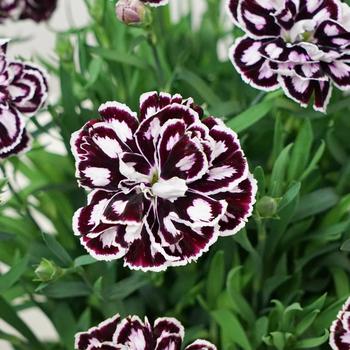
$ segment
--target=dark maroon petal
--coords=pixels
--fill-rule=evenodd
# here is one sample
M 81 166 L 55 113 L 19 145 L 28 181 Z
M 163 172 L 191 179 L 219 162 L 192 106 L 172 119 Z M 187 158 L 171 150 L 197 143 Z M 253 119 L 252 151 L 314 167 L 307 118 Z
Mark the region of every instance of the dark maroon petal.
M 160 250 L 160 247 L 155 245 L 153 241 L 153 232 L 158 232 L 158 224 L 154 222 L 154 216 L 150 213 L 147 218 L 147 222 L 143 225 L 142 230 L 139 237 L 133 241 L 129 248 L 129 250 L 124 259 L 124 265 L 136 270 L 141 270 L 145 272 L 150 271 L 162 271 L 166 269 L 168 265 L 166 258 Z M 148 218 L 152 216 L 152 219 Z
M 213 344 L 205 340 L 199 339 L 194 342 L 186 347 L 185 350 L 217 350 L 216 346 Z
M 146 4 L 154 7 L 161 6 L 168 4 L 168 1 L 170 0 L 140 0 Z
M 75 335 L 75 349 L 80 350 L 87 350 L 90 344 L 95 340 L 101 342 L 105 342 L 112 341 L 115 332 L 117 328 L 118 323 L 120 322 L 120 318 L 119 313 L 113 317 L 104 321 L 97 326 L 90 329 L 86 332 L 82 332 Z
M 285 76 L 280 78 L 280 83 L 286 95 L 290 98 L 299 103 L 302 107 L 306 107 L 309 103 L 313 93 L 313 86 L 312 81 L 308 80 L 302 79 L 296 76 L 294 77 Z
M 208 162 L 205 154 L 201 148 L 201 144 L 196 139 L 192 139 L 187 135 L 183 135 L 173 147 L 167 156 L 165 151 L 162 152 L 164 163 L 161 163 L 161 179 L 168 180 L 174 177 L 177 177 L 186 181 L 187 183 L 195 181 L 201 178 L 208 170 Z M 163 138 L 161 143 L 171 142 L 171 140 L 167 140 Z
M 153 333 L 154 334 L 156 338 L 158 338 L 165 334 L 174 334 L 180 336 L 181 342 L 184 337 L 184 328 L 180 322 L 177 319 L 168 317 L 162 317 L 164 318 L 159 318 L 154 322 Z
M 184 101 L 181 95 L 177 94 L 173 96 L 167 93 L 153 91 L 146 93 L 142 94 L 140 98 L 140 120 L 142 121 L 147 118 L 155 114 L 165 107 L 173 103 L 183 104 Z
M 113 342 L 116 344 L 121 344 L 131 349 L 144 350 L 152 350 L 153 339 L 152 330 L 151 326 L 146 318 L 143 323 L 140 318 L 136 316 L 130 316 L 120 322 L 118 326 L 116 331 L 113 337 Z
M 85 350 L 122 350 L 123 348 L 123 346 L 121 345 L 116 345 L 112 342 L 103 342 L 105 343 L 97 344 L 92 344 Z
M 251 0 L 243 0 L 239 3 L 238 10 L 238 18 L 240 18 L 242 23 L 244 24 L 245 30 L 258 37 L 274 37 L 280 35 L 280 28 L 277 24 L 273 15 L 275 11 L 273 4 L 267 1 Z
M 215 226 L 226 211 L 226 205 L 225 201 L 219 201 L 197 192 L 188 191 L 185 197 L 177 198 L 171 205 L 171 217 L 173 217 L 175 221 L 183 223 L 192 227 Z
M 23 19 L 31 19 L 34 21 L 39 22 L 48 20 L 51 16 L 56 8 L 57 4 L 57 0 L 25 0 L 25 6 L 23 11 L 21 14 L 20 18 Z
M 165 252 L 170 256 L 177 258 L 178 259 L 169 263 L 173 266 L 182 266 L 187 264 L 193 261 L 197 261 L 198 258 L 202 256 L 202 254 L 208 251 L 209 247 L 217 241 L 218 235 L 214 227 L 204 227 L 196 229 L 188 227 L 189 226 L 183 224 L 177 223 L 176 227 L 181 233 L 183 237 L 175 245 L 168 247 L 164 248 Z
M 6 158 L 11 156 L 18 155 L 22 154 L 28 151 L 31 147 L 31 138 L 27 132 L 26 129 L 24 129 L 22 134 L 20 143 L 15 147 L 11 150 L 7 152 L 1 153 L 0 154 L 0 158 Z
M 22 117 L 17 110 L 12 107 L 2 106 L 4 107 L 0 107 L 0 155 L 3 154 L 5 155 L 9 153 L 22 143 L 23 139 L 24 126 L 24 122 Z
M 248 170 L 248 165 L 240 145 L 237 135 L 220 121 L 220 123 L 211 128 L 209 133 L 212 139 L 212 147 L 211 164 L 207 173 L 199 180 L 191 184 L 190 188 L 208 194 L 213 194 L 228 190 L 237 184 L 241 179 L 246 177 Z M 208 118 L 203 121 L 204 124 L 210 125 L 212 122 L 212 118 Z
M 350 314 L 349 313 L 349 309 L 350 299 L 348 299 L 341 310 L 339 312 L 336 319 L 332 324 L 330 329 L 330 333 L 329 344 L 333 350 L 350 350 L 350 335 L 349 318 Z
M 243 37 L 236 40 L 235 44 L 231 47 L 229 55 L 230 58 L 237 71 L 241 74 L 242 79 L 247 83 L 255 88 L 267 91 L 272 91 L 278 88 L 279 86 L 277 79 L 277 75 L 269 68 L 268 60 L 261 55 L 260 49 L 264 43 L 247 37 Z
M 295 23 L 295 16 L 297 15 L 298 9 L 298 5 L 295 1 L 291 0 L 286 0 L 284 8 L 275 13 L 275 17 L 277 21 L 278 24 L 282 27 L 287 30 L 291 29 Z
M 228 8 L 229 12 L 231 15 L 235 24 L 237 25 L 241 25 L 239 24 L 238 13 L 238 9 L 240 1 L 241 0 L 229 0 L 228 3 Z
M 325 113 L 331 97 L 332 93 L 332 86 L 330 82 L 331 81 L 322 81 L 318 82 L 314 82 L 315 87 L 314 90 L 314 109 L 321 112 Z
M 125 152 L 120 155 L 120 164 L 119 169 L 122 174 L 129 180 L 139 182 L 144 182 L 148 183 L 152 181 L 152 178 L 154 169 L 150 165 L 143 155 L 137 154 L 138 153 Z
M 153 115 L 142 121 L 135 135 L 136 140 L 140 153 L 142 153 L 152 166 L 155 164 L 155 156 L 156 150 L 155 145 L 157 141 L 160 134 L 161 127 L 170 119 L 178 119 L 183 121 L 187 127 L 194 123 L 200 121 L 197 113 L 189 107 L 175 103 L 165 107 L 156 114 Z
M 304 79 L 321 80 L 328 80 L 327 76 L 322 68 L 320 63 L 307 63 L 300 65 L 296 65 L 294 66 L 294 70 L 298 76 Z
M 328 20 L 321 23 L 318 27 L 314 35 L 317 40 L 318 44 L 320 45 L 338 48 L 344 48 L 350 46 L 350 34 L 344 27 L 337 23 L 331 20 Z
M 322 63 L 323 68 L 332 80 L 335 85 L 340 89 L 345 91 L 350 89 L 350 63 L 345 62 L 338 60 L 328 64 L 326 63 Z
M 155 350 L 180 350 L 181 348 L 182 340 L 180 336 L 176 334 L 164 334 L 164 335 L 160 337 L 157 339 L 157 343 L 154 349 Z
M 138 126 L 137 114 L 124 104 L 118 102 L 112 101 L 114 102 L 107 102 L 101 105 L 99 109 L 99 112 L 104 122 L 106 122 L 108 126 L 111 126 L 120 140 L 124 143 L 131 149 L 135 149 L 135 145 L 134 141 L 133 136 Z
M 305 19 L 312 19 L 317 22 L 320 23 L 325 20 L 330 19 L 336 20 L 340 17 L 341 11 L 341 5 L 339 1 L 335 0 L 306 0 L 301 2 L 298 15 L 296 19 L 297 21 Z
M 104 223 L 130 225 L 140 225 L 144 217 L 145 208 L 144 197 L 143 193 L 137 193 L 135 190 L 134 192 L 126 194 L 122 192 L 115 194 L 108 204 L 104 210 L 102 220 Z M 149 208 L 147 206 L 146 210 Z
M 11 79 L 8 90 L 12 104 L 21 112 L 30 116 L 36 113 L 43 105 L 46 101 L 48 96 L 48 81 L 45 73 L 42 69 L 30 64 L 18 62 L 11 62 L 9 65 L 9 71 Z
M 225 236 L 232 235 L 236 233 L 242 228 L 244 227 L 248 219 L 251 215 L 253 210 L 253 206 L 255 202 L 255 198 L 257 190 L 257 185 L 255 181 L 250 175 L 246 180 L 242 181 L 238 186 L 230 191 L 218 194 L 214 196 L 215 199 L 220 200 L 225 200 L 228 205 L 225 214 L 220 221 L 219 224 L 220 235 Z

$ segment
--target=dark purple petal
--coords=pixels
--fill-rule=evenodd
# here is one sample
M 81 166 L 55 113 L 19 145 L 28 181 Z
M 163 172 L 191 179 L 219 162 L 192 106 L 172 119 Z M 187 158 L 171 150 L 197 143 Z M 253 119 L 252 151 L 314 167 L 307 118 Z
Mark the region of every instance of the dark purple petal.
M 297 15 L 298 9 L 298 5 L 295 1 L 291 0 L 286 0 L 285 2 L 285 6 L 281 9 L 275 13 L 275 17 L 279 25 L 285 29 L 288 30 L 292 29 L 292 28 L 295 23 L 295 16 Z
M 241 179 L 246 177 L 248 170 L 248 165 L 240 145 L 237 135 L 220 121 L 217 118 L 214 122 L 217 124 L 212 127 L 209 133 L 212 139 L 212 146 L 211 163 L 209 166 L 208 172 L 198 181 L 191 184 L 190 188 L 207 194 L 213 194 L 228 190 L 236 185 Z M 213 121 L 213 118 L 208 118 L 203 121 L 204 124 L 210 125 Z
M 160 337 L 157 339 L 157 343 L 154 349 L 155 350 L 181 350 L 181 348 L 182 340 L 180 336 L 176 334 L 164 334 L 164 335 Z
M 294 66 L 294 70 L 299 77 L 303 79 L 320 80 L 328 80 L 327 76 L 322 68 L 320 63 L 307 63 L 300 65 L 296 65 Z
M 236 40 L 235 44 L 231 47 L 229 55 L 230 58 L 237 71 L 240 73 L 243 80 L 250 85 L 261 90 L 270 91 L 276 90 L 279 86 L 276 73 L 269 68 L 268 60 L 261 55 L 260 50 L 264 42 L 245 37 L 243 37 Z
M 25 0 L 25 6 L 23 11 L 21 14 L 20 18 L 23 19 L 31 19 L 34 21 L 39 22 L 48 20 L 50 18 L 57 6 L 57 0 Z
M 23 142 L 24 133 L 24 123 L 23 119 L 20 115 L 17 110 L 12 107 L 0 107 L 0 154 L 5 156 L 10 153 L 18 146 Z
M 162 6 L 168 4 L 168 1 L 170 0 L 140 0 L 143 2 L 148 5 L 155 7 Z
M 224 215 L 221 219 L 219 223 L 220 236 L 228 236 L 237 233 L 240 229 L 244 227 L 248 219 L 251 215 L 253 210 L 253 206 L 255 202 L 255 198 L 257 190 L 257 185 L 255 181 L 250 175 L 246 180 L 242 181 L 237 187 L 228 192 L 220 193 L 214 196 L 216 200 L 224 200 L 228 203 L 227 209 Z
M 165 252 L 170 256 L 175 257 L 177 260 L 171 262 L 171 266 L 182 266 L 187 264 L 193 261 L 197 261 L 198 258 L 202 256 L 202 254 L 208 251 L 209 247 L 217 241 L 218 235 L 214 227 L 204 227 L 195 229 L 191 228 L 184 224 L 176 223 L 176 228 L 181 231 L 182 239 L 178 241 L 175 245 L 168 247 L 164 248 Z
M 323 112 L 325 112 L 331 96 L 331 90 L 330 81 L 305 80 L 296 76 L 294 77 L 282 77 L 280 82 L 287 96 L 299 103 L 303 107 L 307 107 L 312 97 L 314 96 L 314 109 Z
M 198 114 L 193 110 L 186 106 L 175 103 L 165 107 L 156 114 L 153 115 L 142 121 L 135 135 L 136 140 L 140 153 L 142 153 L 152 166 L 155 162 L 156 151 L 155 144 L 157 143 L 161 128 L 169 119 L 178 119 L 183 121 L 188 128 L 192 124 L 193 124 L 199 120 Z
M 194 342 L 186 347 L 185 350 L 217 350 L 216 346 L 213 344 L 205 340 L 199 339 Z
M 339 312 L 336 319 L 331 325 L 329 343 L 333 350 L 350 350 L 350 327 L 349 318 L 350 314 L 349 311 L 350 297 L 345 303 L 343 307 Z
M 301 3 L 298 16 L 297 16 L 296 20 L 312 19 L 318 23 L 320 23 L 325 20 L 330 19 L 337 20 L 340 16 L 341 12 L 341 8 L 340 1 L 334 0 L 307 0 L 305 1 L 301 1 Z
M 126 346 L 131 349 L 144 350 L 151 350 L 153 341 L 152 328 L 147 319 L 147 317 L 143 323 L 140 318 L 136 316 L 130 316 L 120 322 L 118 326 L 116 331 L 113 337 L 113 342 L 116 344 L 121 344 Z
M 272 4 L 267 1 L 251 0 L 243 0 L 239 3 L 238 10 L 238 17 L 240 21 L 244 26 L 245 30 L 249 32 L 254 36 L 261 37 L 274 37 L 280 35 L 280 28 L 277 24 L 272 14 L 275 10 Z
M 239 4 L 241 0 L 229 0 L 228 2 L 228 6 L 229 14 L 231 14 L 233 20 L 236 25 L 240 26 L 240 25 L 238 17 L 238 10 Z
M 43 105 L 46 101 L 48 96 L 48 81 L 45 73 L 42 69 L 30 64 L 18 62 L 11 62 L 9 65 L 10 82 L 8 87 L 8 91 L 10 96 L 11 102 L 19 111 L 30 116 L 35 114 Z
M 332 80 L 335 85 L 340 89 L 345 91 L 350 89 L 350 63 L 344 62 L 339 60 L 328 64 L 324 63 L 322 65 L 324 69 L 329 76 Z
M 170 150 L 168 156 L 165 151 L 166 145 L 164 145 L 163 152 L 161 150 L 159 155 L 163 155 L 163 161 L 161 164 L 161 179 L 168 180 L 174 177 L 177 177 L 186 181 L 187 183 L 195 181 L 201 178 L 208 170 L 208 162 L 204 153 L 201 148 L 201 144 L 195 139 L 191 139 L 188 135 L 184 135 L 179 140 Z M 164 144 L 173 140 L 169 139 L 163 138 L 161 144 Z
M 96 340 L 100 342 L 105 342 L 112 341 L 115 332 L 117 328 L 118 323 L 120 322 L 120 318 L 119 313 L 113 317 L 104 321 L 97 326 L 90 329 L 86 332 L 82 332 L 75 335 L 75 349 L 80 350 L 86 350 L 93 341 Z
M 320 45 L 338 48 L 344 48 L 350 46 L 350 33 L 342 26 L 334 21 L 328 20 L 321 23 L 318 27 L 314 35 L 317 40 L 318 44 Z
M 123 350 L 123 346 L 121 345 L 116 345 L 112 342 L 102 342 L 104 343 L 96 344 L 92 344 L 85 350 Z
M 21 136 L 21 140 L 18 145 L 9 151 L 8 152 L 0 153 L 0 158 L 6 158 L 11 156 L 18 155 L 22 154 L 28 151 L 31 147 L 31 138 L 27 132 L 25 128 Z
M 147 183 L 152 181 L 153 173 L 154 169 L 151 166 L 143 156 L 137 153 L 125 152 L 120 155 L 120 164 L 119 169 L 122 174 L 127 178 L 132 181 L 145 182 Z
M 158 318 L 154 323 L 153 332 L 156 338 L 158 338 L 165 334 L 172 334 L 179 335 L 181 340 L 182 341 L 184 337 L 184 328 L 180 322 L 177 319 L 168 317 L 164 317 L 162 318 Z

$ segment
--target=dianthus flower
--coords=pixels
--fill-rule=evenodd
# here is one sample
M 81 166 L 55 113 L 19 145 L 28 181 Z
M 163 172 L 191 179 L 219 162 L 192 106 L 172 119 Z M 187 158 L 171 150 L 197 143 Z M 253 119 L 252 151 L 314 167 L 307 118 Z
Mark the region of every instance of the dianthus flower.
M 287 96 L 305 107 L 312 101 L 315 110 L 325 112 L 332 93 L 332 84 L 342 90 L 350 90 L 350 9 L 348 5 L 337 0 L 229 0 L 229 11 L 233 17 L 234 23 L 245 31 L 246 35 L 236 40 L 230 51 L 230 59 L 245 82 L 260 90 L 271 91 L 281 87 Z
M 57 0 L 5 0 L 0 3 L 0 20 L 9 19 L 15 20 L 22 19 L 30 19 L 36 22 L 46 21 L 50 18 L 57 6 Z
M 159 318 L 155 321 L 153 327 L 146 318 L 143 322 L 138 316 L 130 316 L 122 320 L 119 315 L 117 315 L 109 319 L 92 328 L 86 332 L 78 333 L 75 337 L 75 349 L 78 350 L 146 350 L 150 349 L 159 350 L 166 350 L 171 349 L 176 350 L 180 350 L 184 336 L 184 329 L 181 323 L 177 320 L 173 318 Z M 216 346 L 205 340 L 199 339 L 186 347 L 185 350 L 216 350 Z
M 11 60 L 6 56 L 7 40 L 0 40 L 0 51 L 0 158 L 5 158 L 9 156 L 21 153 L 27 150 L 30 146 L 30 138 L 25 128 L 25 121 L 24 116 L 29 117 L 35 115 L 45 102 L 48 95 L 48 85 L 46 77 L 43 71 L 36 66 L 30 63 Z
M 220 120 L 212 117 L 201 119 L 203 112 L 191 99 L 185 100 L 179 95 L 151 92 L 141 96 L 139 117 L 125 105 L 117 102 L 107 102 L 99 108 L 101 118 L 88 122 L 83 128 L 72 135 L 71 145 L 76 161 L 76 175 L 81 186 L 93 191 L 88 195 L 88 204 L 76 212 L 73 219 L 73 228 L 76 235 L 80 236 L 81 242 L 88 252 L 97 259 L 108 260 L 123 258 L 126 266 L 135 269 L 159 271 L 171 266 L 185 265 L 201 256 L 221 236 L 232 235 L 242 228 L 251 214 L 256 191 L 256 183 L 249 172 L 248 165 L 236 134 Z
M 333 350 L 350 350 L 350 297 L 344 305 L 341 311 L 338 313 L 337 318 L 333 323 L 331 327 L 330 334 L 330 345 Z

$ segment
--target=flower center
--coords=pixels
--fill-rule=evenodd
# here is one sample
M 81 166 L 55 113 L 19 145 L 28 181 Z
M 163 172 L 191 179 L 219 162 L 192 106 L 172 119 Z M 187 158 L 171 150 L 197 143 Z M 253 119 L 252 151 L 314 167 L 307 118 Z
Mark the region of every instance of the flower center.
M 312 20 L 303 20 L 296 22 L 292 28 L 288 31 L 284 30 L 282 34 L 282 38 L 288 43 L 292 43 L 305 42 L 312 43 L 314 40 L 314 33 L 317 25 L 316 21 Z

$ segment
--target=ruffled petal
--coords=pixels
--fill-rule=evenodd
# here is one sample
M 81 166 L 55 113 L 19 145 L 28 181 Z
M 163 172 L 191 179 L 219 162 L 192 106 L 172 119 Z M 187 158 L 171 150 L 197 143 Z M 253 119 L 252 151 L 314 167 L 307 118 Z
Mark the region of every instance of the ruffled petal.
M 253 206 L 255 202 L 255 198 L 257 190 L 257 185 L 256 180 L 249 176 L 246 180 L 242 181 L 238 186 L 230 191 L 216 195 L 215 198 L 218 200 L 225 200 L 227 203 L 227 209 L 224 215 L 219 222 L 219 228 L 221 236 L 226 236 L 233 235 L 237 232 L 244 227 L 248 219 L 251 215 L 253 210 Z
M 117 328 L 118 323 L 120 322 L 120 317 L 118 313 L 117 315 L 102 322 L 96 327 L 91 328 L 87 332 L 83 332 L 76 334 L 75 339 L 75 349 L 80 350 L 87 350 L 88 346 L 96 340 L 99 342 L 112 341 L 115 332 Z
M 229 57 L 236 69 L 241 75 L 242 78 L 245 82 L 253 87 L 261 90 L 270 91 L 276 90 L 279 86 L 276 73 L 270 69 L 267 59 L 261 55 L 260 50 L 263 44 L 263 42 L 252 39 L 248 37 L 243 37 L 236 40 L 235 44 L 230 49 Z
M 36 22 L 46 21 L 51 17 L 57 6 L 57 0 L 25 0 L 25 6 L 22 13 L 21 14 L 20 18 L 23 19 L 30 19 Z
M 12 107 L 4 107 L 0 107 L 0 157 L 3 153 L 4 157 L 12 151 L 23 142 L 24 132 L 24 122 L 22 117 L 17 110 Z
M 12 156 L 23 154 L 30 150 L 32 144 L 32 140 L 25 128 L 21 136 L 21 139 L 17 146 L 10 150 L 10 151 L 2 153 L 0 153 L 0 158 L 6 158 Z
M 350 325 L 349 321 L 350 317 L 350 297 L 345 303 L 343 307 L 339 312 L 336 319 L 333 322 L 330 329 L 330 333 L 329 344 L 333 350 L 348 350 L 350 347 Z
M 311 19 L 319 23 L 325 20 L 329 19 L 338 20 L 340 16 L 341 12 L 341 2 L 336 0 L 306 0 L 305 5 L 301 2 L 299 13 L 296 20 Z
M 24 114 L 31 116 L 35 114 L 43 105 L 46 101 L 48 96 L 48 80 L 45 73 L 42 69 L 30 64 L 19 62 L 11 62 L 8 67 L 10 76 L 10 82 L 8 87 L 8 91 L 10 95 L 11 102 L 15 108 Z
M 213 344 L 207 341 L 202 339 L 199 339 L 197 340 L 186 347 L 185 350 L 217 350 L 216 346 Z
M 350 89 L 350 63 L 344 62 L 339 60 L 328 64 L 324 64 L 322 65 L 333 82 L 339 89 L 346 91 Z

